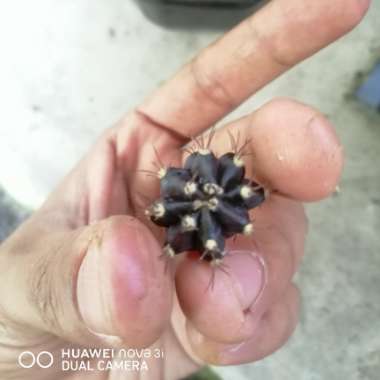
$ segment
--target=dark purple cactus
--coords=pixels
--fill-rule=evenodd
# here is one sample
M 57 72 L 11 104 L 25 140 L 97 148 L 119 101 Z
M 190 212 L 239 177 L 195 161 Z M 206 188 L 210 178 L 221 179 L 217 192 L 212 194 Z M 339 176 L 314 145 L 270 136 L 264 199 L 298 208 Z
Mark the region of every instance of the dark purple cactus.
M 255 183 L 244 178 L 245 174 L 244 163 L 239 155 L 231 152 L 225 154 L 218 158 L 208 149 L 201 149 L 190 154 L 185 163 L 184 168 L 162 168 L 159 173 L 161 197 L 148 208 L 147 214 L 154 223 L 167 229 L 164 253 L 171 257 L 184 251 L 198 251 L 204 260 L 221 260 L 225 254 L 225 239 L 238 234 L 250 235 L 253 231 L 253 226 L 249 218 L 249 210 L 260 205 L 265 199 L 264 188 Z

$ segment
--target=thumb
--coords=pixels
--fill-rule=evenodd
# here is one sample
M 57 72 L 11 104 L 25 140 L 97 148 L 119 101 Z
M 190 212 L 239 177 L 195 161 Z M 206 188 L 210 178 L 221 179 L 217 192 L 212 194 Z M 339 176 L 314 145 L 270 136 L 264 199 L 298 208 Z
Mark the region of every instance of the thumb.
M 115 217 L 106 222 L 104 228 L 96 229 L 101 233 L 95 235 L 83 260 L 78 274 L 77 289 L 77 300 L 80 313 L 86 324 L 92 331 L 103 334 L 120 336 L 130 346 L 146 346 L 152 343 L 158 338 L 169 319 L 171 308 L 171 286 L 169 275 L 165 273 L 162 262 L 157 259 L 161 252 L 161 248 L 149 230 L 139 221 L 130 217 Z
M 164 265 L 158 258 L 161 251 L 160 246 L 147 227 L 136 219 L 128 216 L 116 216 L 80 229 L 81 230 L 51 233 L 47 227 L 43 228 L 32 220 L 17 232 L 13 240 L 3 246 L 0 262 L 7 267 L 0 283 L 0 308 L 6 312 L 10 318 L 21 326 L 31 326 L 38 330 L 49 332 L 68 340 L 87 345 L 91 343 L 110 344 L 109 336 L 118 337 L 125 344 L 132 347 L 145 347 L 157 340 L 169 320 L 172 297 L 172 285 L 170 277 L 164 270 Z

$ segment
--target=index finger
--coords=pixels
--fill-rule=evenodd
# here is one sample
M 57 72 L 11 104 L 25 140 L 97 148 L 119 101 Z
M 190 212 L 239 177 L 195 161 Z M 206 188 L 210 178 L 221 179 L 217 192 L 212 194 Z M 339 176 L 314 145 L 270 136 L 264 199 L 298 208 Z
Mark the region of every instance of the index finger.
M 249 96 L 285 71 L 330 43 L 349 31 L 362 19 L 370 4 L 370 0 L 320 0 L 316 1 L 298 0 L 273 0 L 259 11 L 244 21 L 216 42 L 205 49 L 143 103 L 139 110 L 157 124 L 173 131 L 185 138 L 196 135 L 208 128 L 236 107 Z

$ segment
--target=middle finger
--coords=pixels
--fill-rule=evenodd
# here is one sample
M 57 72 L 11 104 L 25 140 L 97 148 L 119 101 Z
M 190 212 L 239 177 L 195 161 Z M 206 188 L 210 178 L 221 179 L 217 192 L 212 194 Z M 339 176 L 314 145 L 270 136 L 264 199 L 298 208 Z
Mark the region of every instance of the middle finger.
M 268 103 L 252 114 L 235 121 L 216 131 L 210 145 L 211 149 L 218 156 L 226 152 L 230 143 L 231 134 L 240 140 L 239 146 L 243 146 L 247 142 L 243 152 L 249 155 L 243 158 L 246 169 L 247 177 L 253 178 L 266 187 L 294 199 L 302 201 L 314 201 L 324 198 L 334 191 L 339 180 L 343 164 L 343 150 L 331 124 L 321 113 L 311 107 L 289 99 L 277 99 Z

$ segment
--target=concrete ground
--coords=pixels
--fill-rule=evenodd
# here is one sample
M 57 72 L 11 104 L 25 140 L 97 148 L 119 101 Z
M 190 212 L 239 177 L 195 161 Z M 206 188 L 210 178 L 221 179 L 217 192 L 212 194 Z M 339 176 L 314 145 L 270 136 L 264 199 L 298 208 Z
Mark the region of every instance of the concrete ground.
M 29 214 L 28 210 L 21 206 L 13 199 L 0 188 L 0 242 L 6 239 Z
M 121 0 L 107 2 L 96 0 L 36 0 L 29 2 L 16 0 L 0 4 L 0 40 L 3 56 L 0 66 L 0 99 L 3 106 L 0 115 L 0 184 L 13 197 L 26 206 L 37 207 L 54 185 L 69 169 L 102 130 L 113 123 L 124 112 L 137 103 L 181 64 L 219 34 L 214 32 L 167 31 L 148 23 L 129 1 Z M 371 10 L 362 24 L 352 33 L 297 67 L 267 87 L 232 114 L 229 119 L 251 111 L 275 96 L 290 96 L 319 108 L 332 120 L 344 145 L 347 159 L 340 194 L 320 203 L 307 206 L 310 224 L 306 258 L 296 279 L 304 295 L 300 326 L 285 348 L 261 362 L 244 366 L 215 369 L 224 379 L 300 380 L 345 379 L 376 380 L 380 378 L 380 169 L 380 115 L 355 100 L 352 95 L 360 80 L 380 58 L 379 22 L 380 18 L 380 2 L 373 1 Z M 7 223 L 4 209 L 0 208 L 3 231 L 15 223 L 11 216 Z

